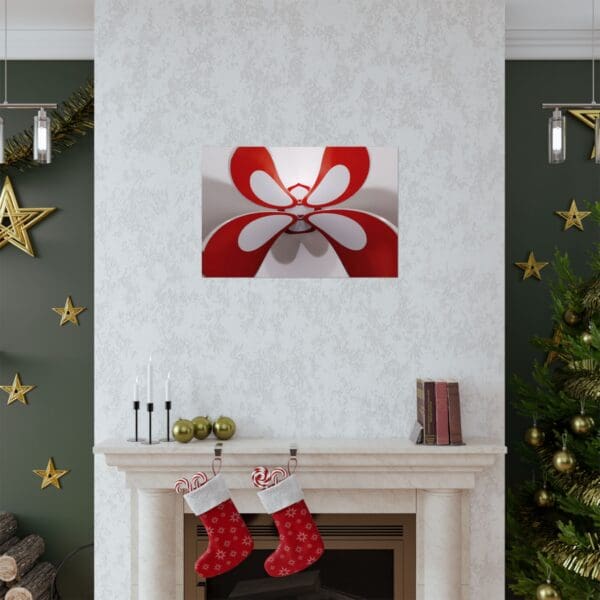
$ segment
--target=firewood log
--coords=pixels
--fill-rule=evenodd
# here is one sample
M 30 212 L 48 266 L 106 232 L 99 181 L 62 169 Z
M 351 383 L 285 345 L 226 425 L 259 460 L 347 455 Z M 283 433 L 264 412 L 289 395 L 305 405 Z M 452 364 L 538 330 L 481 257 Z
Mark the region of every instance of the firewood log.
M 45 550 L 44 540 L 38 535 L 33 534 L 24 538 L 5 552 L 3 556 L 0 556 L 0 580 L 6 582 L 11 582 L 21 579 L 33 566 Z
M 6 541 L 4 543 L 0 544 L 0 555 L 4 554 L 4 552 L 19 542 L 19 538 L 17 536 L 13 536 L 15 537 L 10 538 Z
M 6 512 L 0 512 L 0 544 L 3 544 L 7 540 L 14 536 L 17 530 L 17 521 L 14 515 L 10 513 Z
M 46 592 L 49 590 L 55 576 L 56 569 L 52 564 L 45 562 L 37 565 L 26 574 L 15 587 L 11 587 L 6 594 L 4 600 L 41 600 Z

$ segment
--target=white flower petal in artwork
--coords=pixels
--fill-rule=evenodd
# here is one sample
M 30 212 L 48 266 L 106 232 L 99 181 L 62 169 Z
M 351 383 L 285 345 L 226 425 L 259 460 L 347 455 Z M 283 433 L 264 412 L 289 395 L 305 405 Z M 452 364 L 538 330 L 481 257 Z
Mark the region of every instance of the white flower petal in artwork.
M 338 164 L 330 169 L 321 181 L 317 187 L 310 195 L 307 200 L 308 204 L 314 206 L 320 206 L 331 202 L 340 196 L 346 189 L 350 181 L 350 172 L 346 166 Z
M 258 170 L 253 172 L 250 178 L 250 186 L 255 195 L 267 204 L 273 206 L 288 207 L 293 203 L 292 199 L 272 177 L 264 171 Z
M 345 216 L 337 214 L 315 212 L 307 217 L 310 222 L 333 238 L 342 245 L 351 250 L 361 250 L 367 245 L 367 237 L 363 228 L 354 220 Z
M 294 217 L 283 214 L 281 215 L 268 215 L 264 217 L 255 219 L 246 225 L 241 231 L 238 237 L 238 245 L 243 251 L 250 252 L 256 250 L 262 246 L 280 231 L 288 226 L 294 221 Z

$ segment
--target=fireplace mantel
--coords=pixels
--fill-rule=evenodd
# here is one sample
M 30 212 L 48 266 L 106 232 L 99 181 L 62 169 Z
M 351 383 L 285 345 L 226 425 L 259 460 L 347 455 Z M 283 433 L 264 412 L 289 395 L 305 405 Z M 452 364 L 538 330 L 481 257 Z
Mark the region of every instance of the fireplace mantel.
M 297 472 L 312 511 L 324 513 L 411 513 L 417 517 L 417 599 L 422 600 L 439 600 L 439 589 L 446 589 L 445 600 L 464 600 L 469 597 L 468 574 L 469 570 L 468 533 L 469 529 L 468 492 L 474 488 L 477 474 L 493 465 L 506 450 L 501 443 L 483 439 L 467 439 L 464 446 L 435 446 L 415 445 L 403 439 L 360 440 L 326 439 L 284 440 L 240 439 L 223 442 L 223 472 L 238 508 L 244 513 L 258 513 L 263 511 L 250 482 L 250 471 L 257 465 L 273 466 L 286 464 L 291 446 L 298 447 L 299 468 Z M 97 445 L 93 451 L 104 456 L 107 463 L 125 474 L 126 486 L 132 489 L 131 540 L 132 572 L 138 576 L 132 590 L 131 600 L 182 599 L 182 575 L 181 531 L 183 524 L 184 502 L 172 491 L 175 480 L 201 470 L 209 472 L 216 442 L 215 438 L 190 444 L 164 443 L 151 446 L 110 440 Z

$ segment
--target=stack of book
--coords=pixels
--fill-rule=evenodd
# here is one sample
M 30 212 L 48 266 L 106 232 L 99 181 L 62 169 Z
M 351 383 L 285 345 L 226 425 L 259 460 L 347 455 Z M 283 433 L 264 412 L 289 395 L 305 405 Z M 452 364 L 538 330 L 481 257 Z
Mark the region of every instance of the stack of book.
M 417 443 L 421 442 L 428 445 L 462 445 L 461 417 L 459 387 L 458 382 L 454 381 L 438 381 L 417 379 L 417 422 L 411 438 Z

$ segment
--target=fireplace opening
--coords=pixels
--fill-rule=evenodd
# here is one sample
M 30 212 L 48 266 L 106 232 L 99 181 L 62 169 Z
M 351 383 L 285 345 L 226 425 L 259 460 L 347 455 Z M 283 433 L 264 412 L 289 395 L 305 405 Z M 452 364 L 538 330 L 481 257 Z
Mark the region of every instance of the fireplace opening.
M 186 600 L 416 600 L 416 568 L 415 515 L 396 515 L 342 514 L 316 515 L 315 519 L 325 543 L 325 552 L 321 559 L 307 570 L 288 577 L 272 578 L 266 574 L 262 564 L 279 543 L 277 532 L 271 518 L 266 515 L 243 515 L 255 542 L 255 548 L 251 555 L 235 569 L 218 577 L 206 580 L 195 573 L 194 566 L 197 557 L 205 551 L 208 542 L 204 528 L 193 515 L 186 513 L 184 535 L 184 596 Z

